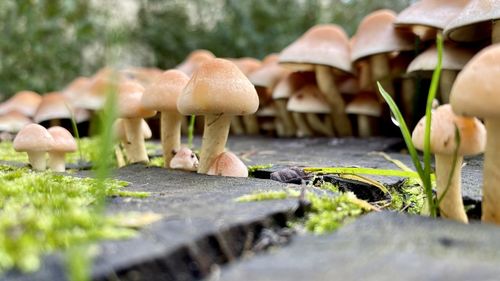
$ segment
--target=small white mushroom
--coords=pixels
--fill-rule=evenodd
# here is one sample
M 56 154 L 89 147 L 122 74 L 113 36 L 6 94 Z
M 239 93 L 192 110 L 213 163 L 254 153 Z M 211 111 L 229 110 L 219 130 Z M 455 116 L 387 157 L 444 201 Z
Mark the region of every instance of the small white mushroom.
M 28 153 L 29 161 L 33 169 L 33 170 L 42 171 L 46 169 L 46 164 L 45 153 L 53 148 L 54 144 L 54 140 L 50 133 L 43 127 L 37 124 L 32 123 L 26 126 L 17 134 L 14 140 L 13 145 L 14 149 L 19 152 L 24 152 Z
M 54 140 L 54 145 L 49 151 L 49 167 L 52 171 L 59 172 L 65 172 L 65 154 L 69 152 L 73 152 L 77 150 L 77 144 L 74 138 L 69 131 L 62 127 L 58 126 L 55 126 L 48 129 L 48 131 Z

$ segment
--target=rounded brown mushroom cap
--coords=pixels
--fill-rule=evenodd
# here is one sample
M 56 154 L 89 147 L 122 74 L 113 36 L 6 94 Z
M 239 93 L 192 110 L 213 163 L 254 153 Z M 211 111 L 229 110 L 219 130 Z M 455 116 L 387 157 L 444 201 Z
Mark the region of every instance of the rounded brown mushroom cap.
M 244 163 L 233 153 L 229 152 L 223 152 L 214 160 L 212 164 L 207 173 L 209 175 L 227 176 L 234 177 L 248 177 L 248 170 Z
M 443 47 L 442 64 L 442 69 L 447 70 L 454 70 L 458 71 L 462 69 L 469 60 L 475 55 L 475 51 L 469 48 L 462 47 L 449 43 L 445 43 Z M 436 46 L 432 46 L 416 57 L 409 65 L 406 72 L 425 71 L 434 71 L 437 65 L 438 59 L 438 54 Z
M 446 103 L 433 111 L 431 123 L 431 138 L 430 142 L 431 148 L 431 152 L 435 154 L 440 154 L 453 155 L 457 145 L 455 137 L 455 128 L 458 129 L 460 136 L 460 145 L 458 149 L 458 155 L 473 155 L 483 152 L 486 142 L 486 130 L 483 124 L 477 118 L 465 117 L 454 114 L 450 105 Z M 417 149 L 423 150 L 424 145 L 425 125 L 425 115 L 417 124 L 412 134 L 412 141 Z
M 215 58 L 215 55 L 211 52 L 207 50 L 200 49 L 194 51 L 190 53 L 186 59 L 180 64 L 175 68 L 185 73 L 186 75 L 191 76 L 198 67 L 203 63 L 208 60 Z
M 491 36 L 492 21 L 500 19 L 500 1 L 496 0 L 471 0 L 456 17 L 448 23 L 444 31 L 445 38 L 459 42 L 471 42 L 485 40 Z
M 53 138 L 54 140 L 54 144 L 51 150 L 49 151 L 58 152 L 73 152 L 77 150 L 77 144 L 74 138 L 70 132 L 66 129 L 62 127 L 58 126 L 53 126 L 55 127 L 52 127 L 47 130 Z
M 363 115 L 376 117 L 380 117 L 382 113 L 382 107 L 377 98 L 373 93 L 369 92 L 362 92 L 357 95 L 355 99 L 350 102 L 346 107 L 345 111 L 349 114 Z
M 410 29 L 422 39 L 430 39 L 434 38 L 437 31 L 439 30 L 443 30 L 446 26 L 454 17 L 460 13 L 469 0 L 422 0 L 413 4 L 399 13 L 395 21 L 396 28 L 401 28 Z
M 201 65 L 196 71 L 186 86 L 182 94 L 179 96 L 177 104 L 179 112 L 184 115 L 197 115 L 216 114 L 239 115 L 245 115 L 255 113 L 259 105 L 259 99 L 255 89 L 251 83 L 235 64 L 225 59 L 212 59 Z
M 19 152 L 34 151 L 38 151 L 42 152 L 51 150 L 54 144 L 54 140 L 50 133 L 42 126 L 34 123 L 26 125 L 16 136 L 13 142 L 13 146 L 15 150 Z
M 48 93 L 42 96 L 42 100 L 33 118 L 36 123 L 40 123 L 44 121 L 58 119 L 72 119 L 72 112 L 73 108 L 65 96 L 59 92 L 51 92 L 53 93 Z
M 395 29 L 394 22 L 396 18 L 396 14 L 390 10 L 385 9 L 383 10 L 378 10 L 367 15 L 360 23 L 354 37 L 351 41 L 352 46 L 351 53 L 351 59 L 353 62 L 365 57 L 373 55 L 387 53 L 397 51 L 413 50 L 414 46 L 412 37 Z
M 21 113 L 26 116 L 30 117 L 34 116 L 41 101 L 42 97 L 38 93 L 31 91 L 22 91 L 18 92 L 8 100 L 0 104 L 0 113 L 1 115 L 5 114 L 9 112 L 16 111 Z
M 156 111 L 144 108 L 142 105 L 141 101 L 144 91 L 144 87 L 137 82 L 129 81 L 121 82 L 118 88 L 117 102 L 118 106 L 118 114 L 120 118 L 146 118 L 154 116 L 156 113 Z
M 31 119 L 16 111 L 13 111 L 1 116 L 0 117 L 0 132 L 7 132 L 14 133 L 18 132 L 25 126 L 34 122 Z
M 500 44 L 496 44 L 488 47 L 481 51 L 469 61 L 458 75 L 450 93 L 450 102 L 456 114 L 469 116 L 476 116 L 484 118 L 500 118 Z
M 287 105 L 287 109 L 290 111 L 306 113 L 311 113 L 326 114 L 331 112 L 331 110 L 323 95 L 319 89 L 315 84 L 310 84 L 303 87 L 292 95 L 288 101 Z
M 345 32 L 340 26 L 332 24 L 321 24 L 311 28 L 299 38 L 281 52 L 279 62 L 286 65 L 291 64 L 294 69 L 293 64 L 305 64 L 324 65 L 332 67 L 345 72 L 351 72 L 351 68 L 349 44 L 349 39 Z
M 165 111 L 172 111 L 177 112 L 177 100 L 189 80 L 189 77 L 181 71 L 177 70 L 169 70 L 162 73 L 150 86 L 146 88 L 141 101 L 144 108 L 152 110 Z

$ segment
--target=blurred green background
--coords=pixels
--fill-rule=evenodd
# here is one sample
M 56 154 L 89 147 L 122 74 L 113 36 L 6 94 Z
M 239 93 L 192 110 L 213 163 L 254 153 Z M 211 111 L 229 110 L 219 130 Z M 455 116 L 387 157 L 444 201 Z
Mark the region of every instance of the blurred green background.
M 344 27 L 348 34 L 352 35 L 363 16 L 377 9 L 384 8 L 399 11 L 415 0 L 197 0 L 4 0 L 0 0 L 0 92 L 5 98 L 25 88 L 43 93 L 60 89 L 78 75 L 90 75 L 96 70 L 106 64 L 122 67 L 127 66 L 154 66 L 164 69 L 171 68 L 183 60 L 190 51 L 200 48 L 208 49 L 220 57 L 237 57 L 248 56 L 262 58 L 269 53 L 278 52 L 316 23 L 336 23 Z

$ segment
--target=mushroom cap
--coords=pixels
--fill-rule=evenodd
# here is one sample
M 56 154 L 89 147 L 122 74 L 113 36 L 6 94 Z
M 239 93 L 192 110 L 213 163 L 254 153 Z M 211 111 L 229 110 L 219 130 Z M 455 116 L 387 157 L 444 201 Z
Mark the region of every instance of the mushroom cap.
M 86 93 L 89 89 L 90 86 L 92 82 L 92 79 L 88 77 L 80 76 L 75 79 L 69 84 L 65 87 L 62 93 L 71 103 L 81 95 Z
M 290 65 L 295 70 L 304 70 L 302 64 L 323 65 L 332 67 L 350 74 L 351 70 L 349 43 L 349 39 L 345 32 L 340 26 L 333 24 L 321 24 L 312 27 L 299 38 L 281 52 L 279 62 L 288 66 Z M 295 64 L 298 64 L 299 69 L 296 68 Z M 306 66 L 306 71 L 311 69 Z
M 118 109 L 118 116 L 121 118 L 146 118 L 154 116 L 157 112 L 143 107 L 141 101 L 144 91 L 144 87 L 137 82 L 129 81 L 125 81 L 119 84 L 118 91 L 117 99 Z
M 470 0 L 421 0 L 413 4 L 399 13 L 395 21 L 396 28 L 412 29 L 413 33 L 419 36 L 420 38 L 425 40 L 434 38 L 437 30 L 443 30 L 446 26 L 454 17 L 460 13 L 463 8 Z
M 66 129 L 62 127 L 58 126 L 53 126 L 55 127 L 52 127 L 47 130 L 53 138 L 54 140 L 54 144 L 51 150 L 49 151 L 58 152 L 72 152 L 77 150 L 77 144 L 74 138 L 70 132 Z
M 136 81 L 145 87 L 149 86 L 152 83 L 164 72 L 161 70 L 156 68 L 138 67 L 130 67 L 122 70 L 120 72 L 125 78 Z
M 32 123 L 22 128 L 16 136 L 13 142 L 13 146 L 15 150 L 19 152 L 34 151 L 38 151 L 42 152 L 51 150 L 54 144 L 54 140 L 50 133 L 42 126 L 38 124 Z
M 177 100 L 190 78 L 182 71 L 173 69 L 163 72 L 150 86 L 146 88 L 141 101 L 144 108 L 152 110 L 177 112 Z
M 186 75 L 191 76 L 198 67 L 204 62 L 210 59 L 216 58 L 215 57 L 215 55 L 211 52 L 207 50 L 199 49 L 200 50 L 195 50 L 189 54 L 187 58 L 180 64 L 175 68 L 185 73 Z
M 18 92 L 8 100 L 0 104 L 0 116 L 9 112 L 16 111 L 21 113 L 26 116 L 30 117 L 34 116 L 41 101 L 42 97 L 38 93 L 31 91 L 22 91 Z
M 477 118 L 460 116 L 455 114 L 449 104 L 444 104 L 433 111 L 431 123 L 431 136 L 430 144 L 432 153 L 437 154 L 453 155 L 457 145 L 455 138 L 455 125 L 458 130 L 460 135 L 460 145 L 458 149 L 458 154 L 466 156 L 481 153 L 484 149 L 486 142 L 486 130 L 483 124 Z M 423 150 L 424 145 L 425 125 L 425 115 L 417 124 L 412 134 L 412 141 L 417 149 Z
M 290 111 L 307 113 L 311 113 L 326 114 L 331 112 L 331 110 L 323 95 L 319 89 L 316 84 L 308 84 L 300 89 L 292 95 L 288 101 L 287 105 L 287 109 Z
M 248 170 L 244 163 L 233 153 L 227 151 L 220 154 L 213 162 L 207 173 L 209 175 L 227 176 L 234 177 L 248 177 Z
M 125 79 L 121 73 L 113 69 L 108 68 L 104 68 L 99 71 L 92 77 L 88 87 L 86 91 L 74 99 L 72 100 L 72 104 L 77 107 L 82 108 L 93 110 L 98 110 L 103 107 L 107 97 L 111 93 L 117 91 L 120 83 Z
M 311 83 L 315 83 L 315 76 L 314 72 L 291 72 L 293 73 L 288 73 L 278 82 L 273 91 L 272 95 L 273 99 L 285 99 L 291 97 L 292 94 L 305 85 Z
M 371 13 L 364 18 L 359 25 L 355 35 L 351 40 L 351 59 L 353 62 L 368 56 L 393 52 L 397 51 L 414 50 L 413 38 L 407 34 L 396 30 L 394 26 L 394 22 L 396 18 L 396 13 L 390 10 L 382 9 Z
M 212 114 L 243 115 L 251 114 L 255 113 L 259 105 L 259 99 L 255 89 L 251 83 L 235 64 L 225 59 L 211 59 L 200 66 L 195 72 L 178 99 L 177 104 L 179 112 L 184 115 L 201 115 Z
M 363 115 L 376 117 L 380 117 L 382 113 L 382 107 L 377 98 L 372 92 L 362 92 L 357 95 L 355 99 L 350 102 L 346 107 L 345 111 L 349 114 Z
M 58 92 L 52 92 L 46 94 L 42 96 L 42 100 L 33 118 L 36 123 L 40 123 L 44 121 L 58 119 L 72 119 L 72 112 L 73 108 L 67 99 L 62 93 Z
M 34 122 L 31 119 L 16 111 L 12 111 L 12 112 L 7 113 L 4 115 L 0 116 L 0 131 L 3 132 L 7 132 L 14 133 L 18 132 L 25 126 Z
M 444 31 L 444 37 L 452 41 L 463 42 L 469 42 L 480 41 L 491 37 L 491 33 L 492 21 L 500 19 L 500 1 L 496 0 L 470 0 L 470 2 L 464 7 L 460 13 L 449 22 Z
M 486 118 L 499 118 L 500 116 L 500 60 L 500 44 L 496 44 L 488 47 L 481 51 L 469 61 L 458 75 L 450 92 L 450 102 L 455 112 L 460 115 L 475 116 Z
M 257 59 L 249 57 L 242 57 L 244 58 L 232 59 L 227 59 L 232 62 L 242 71 L 245 76 L 249 77 L 249 75 L 258 69 L 262 66 L 262 62 Z
M 258 69 L 252 72 L 248 77 L 251 82 L 257 87 L 265 87 L 263 88 L 273 89 L 276 85 L 288 72 L 286 69 L 279 65 L 277 61 L 269 62 L 264 64 Z
M 475 55 L 475 51 L 471 49 L 458 46 L 449 43 L 445 43 L 443 47 L 442 65 L 442 69 L 447 70 L 454 70 L 458 71 L 462 69 L 469 60 Z M 406 72 L 425 71 L 433 71 L 437 65 L 438 58 L 438 54 L 436 46 L 432 46 L 426 50 L 416 57 L 409 65 Z

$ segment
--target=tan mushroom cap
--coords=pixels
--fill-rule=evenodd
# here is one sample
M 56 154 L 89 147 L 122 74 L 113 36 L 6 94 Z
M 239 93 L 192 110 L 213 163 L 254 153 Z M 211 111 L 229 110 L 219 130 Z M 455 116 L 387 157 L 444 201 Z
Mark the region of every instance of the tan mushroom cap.
M 458 75 L 455 81 L 450 94 L 450 102 L 456 114 L 470 116 L 476 116 L 484 118 L 500 118 L 500 44 L 496 44 L 488 47 L 481 51 L 469 61 Z
M 500 1 L 496 0 L 471 0 L 456 17 L 448 23 L 444 31 L 445 38 L 459 42 L 469 42 L 480 41 L 489 38 L 491 35 L 491 29 L 492 21 L 500 19 Z
M 5 114 L 9 112 L 16 111 L 21 113 L 26 116 L 30 117 L 34 116 L 41 101 L 42 97 L 38 93 L 31 91 L 19 91 L 15 95 L 5 102 L 0 104 L 0 114 Z
M 437 108 L 432 114 L 431 129 L 431 151 L 435 154 L 440 154 L 453 155 L 457 145 L 455 134 L 455 126 L 458 128 L 460 136 L 460 145 L 458 149 L 458 154 L 464 156 L 477 154 L 483 152 L 486 142 L 486 130 L 483 124 L 476 118 L 465 117 L 454 114 L 450 104 L 445 104 Z M 425 115 L 417 124 L 412 134 L 412 141 L 417 149 L 423 150 L 424 146 L 425 124 Z
M 358 94 L 354 100 L 349 103 L 346 107 L 346 113 L 351 114 L 363 115 L 376 117 L 380 117 L 382 113 L 382 107 L 377 98 L 373 93 L 369 92 L 363 92 Z
M 422 0 L 413 4 L 399 13 L 395 21 L 396 28 L 401 28 L 410 29 L 423 40 L 435 38 L 437 30 L 443 30 L 446 26 L 454 17 L 460 13 L 469 0 Z
M 349 44 L 349 39 L 345 32 L 340 26 L 332 24 L 321 24 L 311 28 L 299 38 L 281 52 L 279 62 L 286 66 L 291 64 L 291 67 L 297 70 L 295 65 L 298 64 L 300 69 L 300 64 L 326 65 L 348 73 L 351 72 L 351 68 Z M 302 70 L 313 70 L 306 67 Z
M 154 116 L 157 112 L 143 107 L 141 101 L 144 91 L 144 87 L 136 82 L 130 81 L 126 81 L 119 84 L 118 91 L 117 101 L 118 107 L 118 114 L 120 118 L 146 118 Z
M 46 94 L 42 96 L 42 100 L 33 119 L 37 123 L 49 120 L 60 119 L 72 119 L 72 112 L 73 108 L 67 99 L 62 93 L 58 92 L 52 92 Z
M 72 104 L 76 107 L 88 109 L 93 110 L 98 110 L 103 107 L 107 97 L 111 93 L 117 91 L 120 83 L 125 79 L 121 73 L 113 69 L 107 68 L 103 68 L 92 77 L 88 87 L 87 91 L 79 96 L 72 100 Z
M 234 177 L 248 177 L 248 169 L 245 165 L 234 153 L 228 152 L 223 152 L 214 160 L 212 164 L 207 173 L 209 175 L 227 176 Z
M 13 142 L 13 146 L 15 150 L 19 152 L 34 151 L 38 151 L 42 152 L 51 150 L 54 144 L 54 140 L 50 133 L 42 126 L 34 123 L 25 126 L 16 136 Z
M 252 72 L 248 77 L 252 84 L 258 87 L 262 87 L 271 89 L 275 87 L 275 86 L 288 72 L 286 69 L 279 65 L 277 61 L 269 62 L 264 64 L 258 69 Z
M 152 110 L 165 111 L 172 111 L 177 112 L 177 99 L 190 79 L 186 74 L 179 70 L 169 70 L 162 73 L 150 86 L 146 88 L 141 101 L 144 108 Z
M 183 93 L 179 96 L 177 104 L 180 114 L 189 115 L 193 114 L 198 115 L 214 114 L 241 115 L 253 114 L 257 111 L 259 104 L 259 99 L 255 89 L 251 83 L 235 64 L 225 59 L 213 59 L 206 62 L 199 67 L 184 89 Z
M 303 87 L 292 95 L 288 101 L 287 105 L 287 109 L 290 111 L 306 113 L 311 113 L 326 114 L 331 112 L 331 110 L 323 95 L 319 89 L 315 84 L 310 84 Z
M 62 127 L 58 126 L 53 126 L 55 127 L 52 127 L 47 130 L 53 138 L 54 140 L 54 144 L 51 150 L 51 151 L 58 152 L 72 152 L 77 150 L 77 144 L 74 138 L 70 132 L 66 129 Z
M 258 69 L 262 66 L 262 62 L 257 59 L 249 57 L 242 57 L 244 58 L 232 59 L 228 59 L 231 61 L 248 77 L 252 73 Z
M 278 82 L 273 91 L 272 95 L 273 99 L 282 99 L 291 97 L 292 94 L 305 85 L 311 83 L 315 83 L 315 76 L 314 72 L 291 72 L 293 73 L 288 73 Z
M 66 86 L 62 92 L 63 95 L 71 102 L 76 99 L 81 95 L 86 93 L 89 89 L 90 86 L 92 82 L 92 79 L 88 77 L 80 76 L 75 79 L 69 84 Z
M 462 69 L 469 60 L 474 56 L 476 52 L 472 49 L 459 46 L 449 43 L 445 43 L 443 47 L 442 65 L 442 69 L 447 70 L 454 70 L 458 71 Z M 436 46 L 432 46 L 416 57 L 410 64 L 407 69 L 407 72 L 424 71 L 433 71 L 437 65 L 438 59 L 438 54 Z
M 215 55 L 211 52 L 207 50 L 199 49 L 200 50 L 195 50 L 189 54 L 187 58 L 180 64 L 175 68 L 185 73 L 186 75 L 191 76 L 194 72 L 201 64 L 210 59 L 215 58 Z
M 14 133 L 18 132 L 25 126 L 34 122 L 29 118 L 22 114 L 16 111 L 13 111 L 1 116 L 0 117 L 0 131 L 3 132 L 7 132 Z
M 359 25 L 355 35 L 355 39 L 352 39 L 351 59 L 353 62 L 368 56 L 398 51 L 413 50 L 414 46 L 412 37 L 395 29 L 394 23 L 396 16 L 395 12 L 385 9 L 373 12 L 366 16 Z

